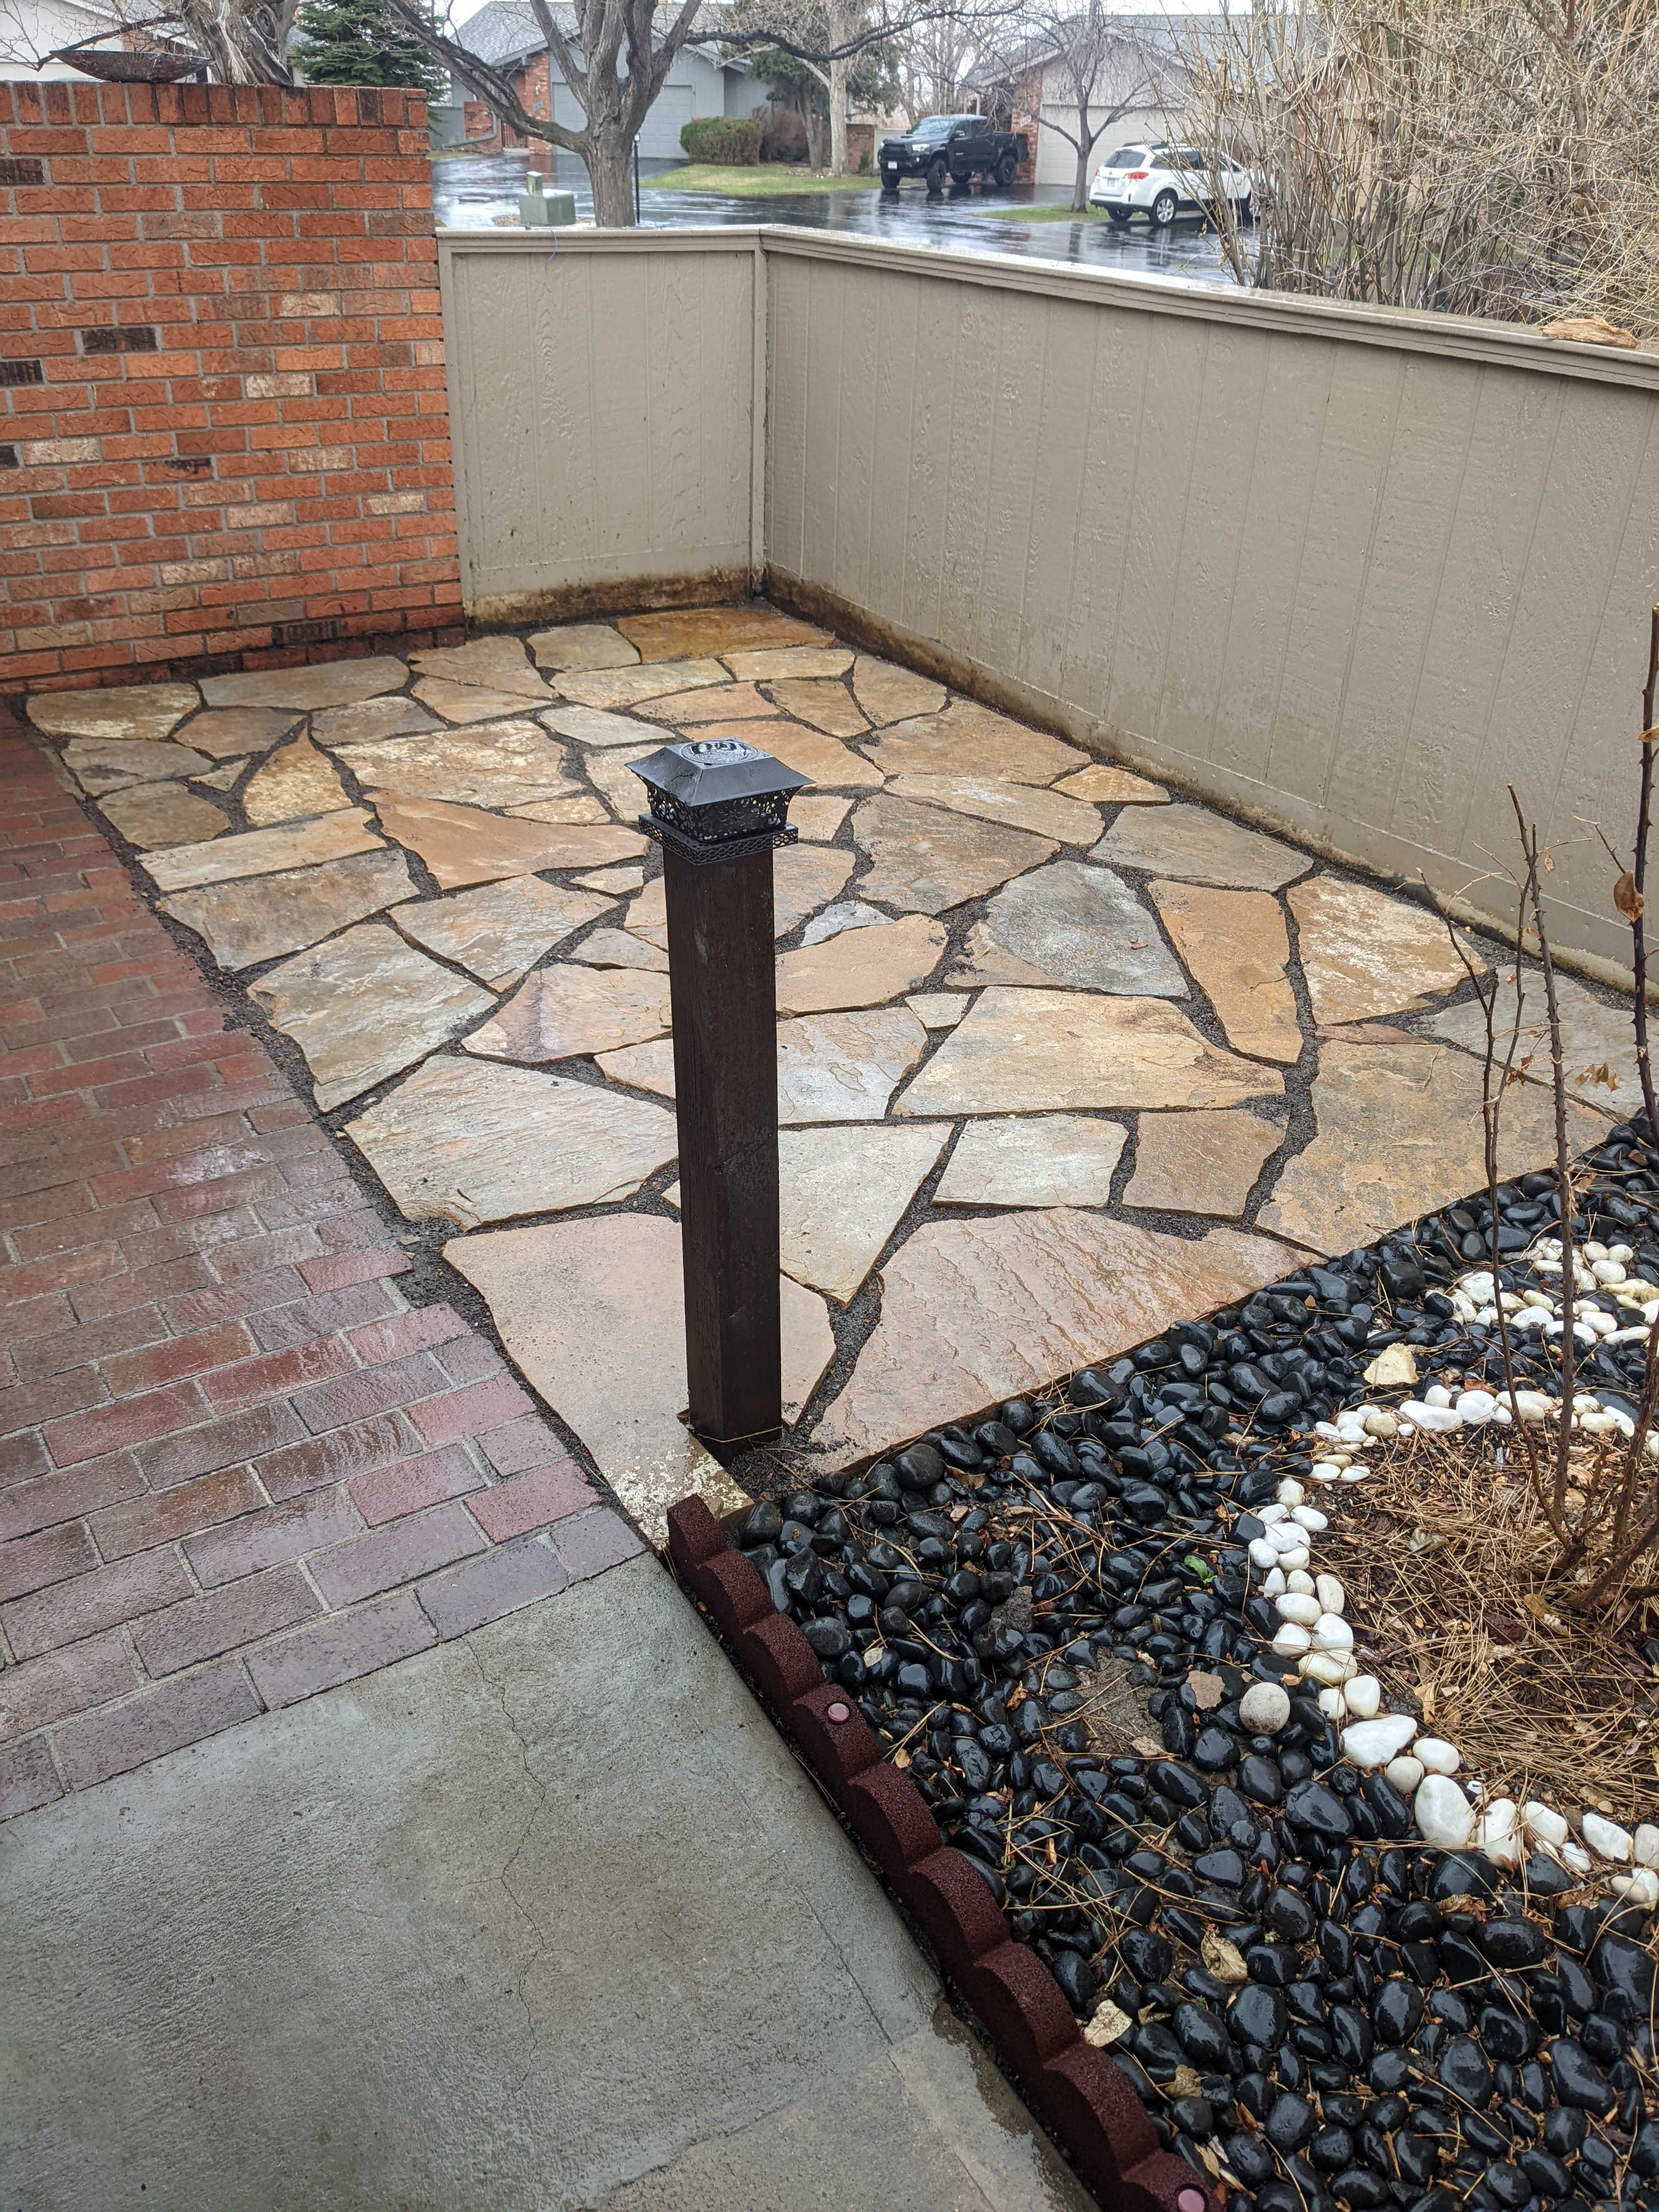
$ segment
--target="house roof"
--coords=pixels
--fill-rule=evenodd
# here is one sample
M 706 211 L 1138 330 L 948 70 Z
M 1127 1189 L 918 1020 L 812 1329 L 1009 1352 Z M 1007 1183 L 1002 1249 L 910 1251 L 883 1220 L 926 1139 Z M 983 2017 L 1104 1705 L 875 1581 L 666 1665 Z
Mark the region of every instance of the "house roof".
M 454 34 L 458 44 L 495 68 L 541 52 L 547 44 L 526 0 L 486 0 L 486 3 L 459 26 Z M 574 43 L 579 34 L 574 9 L 555 0 L 551 11 L 562 32 Z M 700 49 L 713 66 L 746 67 L 744 63 L 731 60 L 723 64 L 714 53 Z M 710 13 L 708 24 L 699 27 L 713 27 L 717 18 Z

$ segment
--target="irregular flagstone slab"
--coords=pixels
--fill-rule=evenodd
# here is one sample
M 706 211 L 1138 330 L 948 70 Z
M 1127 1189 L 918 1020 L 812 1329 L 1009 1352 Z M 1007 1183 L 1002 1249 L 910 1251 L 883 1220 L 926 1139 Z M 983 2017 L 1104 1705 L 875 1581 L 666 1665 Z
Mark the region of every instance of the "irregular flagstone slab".
M 218 760 L 263 751 L 291 733 L 302 718 L 293 710 L 241 708 L 204 711 L 193 716 L 180 739 L 192 749 Z
M 833 902 L 813 917 L 802 933 L 802 946 L 811 946 L 823 943 L 846 931 L 888 925 L 893 918 L 886 912 L 854 899 Z
M 1184 998 L 1188 994 L 1186 975 L 1164 945 L 1155 923 L 1132 888 L 1109 870 L 1060 860 L 1007 884 L 991 902 L 985 921 L 975 925 L 968 939 L 969 966 L 952 972 L 952 982 L 1042 981 L 1073 988 Z
M 785 678 L 773 681 L 768 687 L 777 706 L 793 717 L 828 735 L 842 738 L 859 737 L 869 727 L 842 683 L 825 678 Z
M 437 718 L 413 700 L 396 696 L 371 699 L 316 714 L 310 725 L 313 740 L 331 748 L 391 737 L 436 731 L 442 726 Z
M 465 1230 L 515 1217 L 623 1200 L 677 1153 L 676 1117 L 661 1108 L 586 1083 L 440 1054 L 346 1128 L 407 1218 L 441 1218 Z
M 474 808 L 432 799 L 380 800 L 377 811 L 387 835 L 420 854 L 442 889 L 453 890 L 512 875 L 588 867 L 644 854 L 647 841 L 635 833 L 610 826 L 551 825 L 503 818 Z
M 735 679 L 770 683 L 789 678 L 828 678 L 843 676 L 853 664 L 854 655 L 850 648 L 832 645 L 822 647 L 796 647 L 728 652 L 721 655 Z
M 854 856 L 844 850 L 820 848 L 804 849 L 799 845 L 780 848 L 774 854 L 775 937 L 784 937 L 842 888 L 852 872 Z M 629 932 L 667 950 L 667 927 L 664 878 L 659 876 L 646 885 L 629 908 L 623 925 Z
M 946 687 L 873 656 L 858 655 L 853 671 L 853 692 L 859 705 L 872 723 L 878 726 L 941 712 L 946 702 Z
M 958 700 L 941 712 L 904 721 L 886 729 L 864 747 L 870 757 L 885 774 L 982 777 L 1046 786 L 1062 774 L 1087 767 L 1091 757 L 1058 739 L 1033 730 L 972 702 Z
M 221 967 L 235 970 L 303 949 L 358 921 L 418 894 L 403 853 L 379 848 L 321 866 L 176 892 L 159 902 L 161 909 L 203 936 Z
M 541 712 L 536 719 L 556 734 L 580 743 L 585 747 L 604 749 L 626 745 L 640 748 L 659 748 L 663 741 L 661 732 L 650 723 L 595 708 L 570 704 L 563 704 Z
M 545 799 L 514 806 L 507 811 L 515 818 L 552 823 L 607 823 L 612 817 L 603 802 L 591 795 L 579 793 L 575 796 Z
M 310 1067 L 319 1107 L 325 1111 L 410 1066 L 492 1006 L 492 999 L 413 949 L 392 927 L 368 921 L 289 961 L 248 987 L 266 1007 L 271 1023 L 298 1043 Z
M 644 662 L 657 662 L 724 653 L 730 649 L 772 648 L 794 645 L 828 646 L 835 642 L 828 632 L 765 606 L 726 606 L 636 615 L 620 618 L 616 628 L 637 647 Z
M 204 701 L 213 707 L 253 706 L 311 712 L 342 706 L 403 689 L 410 673 L 403 660 L 391 656 L 371 656 L 316 665 L 205 678 L 200 686 Z
M 915 988 L 931 974 L 945 948 L 946 934 L 941 925 L 921 915 L 906 921 L 843 930 L 829 940 L 785 954 L 776 963 L 776 1005 L 781 1012 L 797 1014 L 877 1006 Z
M 602 623 L 572 623 L 533 633 L 527 641 L 538 665 L 556 670 L 599 670 L 635 665 L 640 658 L 637 649 L 611 625 Z
M 781 720 L 714 726 L 702 732 L 706 738 L 734 736 L 772 755 L 800 775 L 810 777 L 816 785 L 853 789 L 878 790 L 885 781 L 879 770 L 846 744 L 796 722 Z
M 808 794 L 795 797 L 790 804 L 788 818 L 804 842 L 829 842 L 834 839 L 853 802 L 849 799 Z
M 669 969 L 668 955 L 656 945 L 615 927 L 592 932 L 568 957 L 574 961 L 596 967 L 634 969 L 666 975 Z
M 260 826 L 343 810 L 352 802 L 327 756 L 303 736 L 273 753 L 252 777 L 243 795 L 244 811 L 250 824 Z
M 1379 891 L 1326 873 L 1297 886 L 1288 896 L 1298 927 L 1298 949 L 1315 1019 L 1322 1024 L 1347 1024 L 1418 1007 L 1465 982 L 1468 973 L 1438 915 Z M 1490 965 L 1473 945 L 1467 947 L 1478 973 Z
M 580 887 L 598 891 L 612 897 L 625 896 L 641 889 L 643 882 L 643 868 L 637 866 L 622 866 L 576 876 L 574 879 Z
M 1125 1194 L 1124 1204 L 1150 1210 L 1238 1218 L 1266 1162 L 1284 1140 L 1285 1128 L 1242 1111 L 1142 1114 L 1138 1125 L 1134 1174 Z
M 872 855 L 872 866 L 858 887 L 862 894 L 904 911 L 935 914 L 994 890 L 1007 880 L 1053 858 L 1058 848 L 1054 842 L 1004 825 L 987 823 L 884 794 L 861 803 L 854 817 L 854 834 L 860 846 Z
M 532 664 L 521 641 L 507 635 L 477 638 L 459 647 L 412 653 L 410 662 L 418 677 L 457 685 L 473 686 L 544 702 L 553 697 L 550 689 Z
M 561 696 L 575 703 L 607 710 L 629 708 L 695 688 L 726 684 L 730 680 L 724 666 L 717 660 L 706 659 L 662 661 L 648 665 L 588 672 L 559 671 L 556 684 Z
M 150 685 L 117 686 L 82 691 L 46 692 L 31 695 L 27 703 L 27 718 L 38 730 L 55 738 L 85 737 L 125 743 L 154 742 L 167 738 L 177 725 L 201 702 L 194 684 L 166 683 Z
M 536 972 L 497 1012 L 494 1018 L 466 1038 L 465 1049 L 480 1056 L 542 1062 L 608 1052 L 664 1035 L 670 1027 L 670 992 L 665 975 L 564 964 Z
M 1090 845 L 1099 836 L 1100 821 L 1097 809 L 1058 795 L 1044 787 L 982 777 L 905 775 L 896 778 L 890 786 L 893 794 L 957 811 L 984 820 L 1006 823 L 1064 844 Z
M 776 710 L 750 683 L 731 683 L 653 699 L 646 704 L 645 711 L 652 716 L 677 726 L 690 726 L 712 722 L 757 720 L 771 717 Z
M 1092 853 L 1092 858 L 1169 877 L 1228 887 L 1274 891 L 1311 866 L 1307 855 L 1200 806 L 1176 803 L 1158 810 L 1121 816 Z
M 661 748 L 662 733 L 658 732 L 655 742 L 642 748 L 586 753 L 581 763 L 589 781 L 601 792 L 611 814 L 621 823 L 632 826 L 647 809 L 647 790 L 633 770 L 635 763 Z
M 1060 1206 L 1103 1206 L 1109 1202 L 1113 1176 L 1127 1137 L 1121 1125 L 1091 1117 L 1054 1115 L 971 1123 L 963 1131 L 934 1196 L 936 1204 L 1037 1207 Z
M 1050 990 L 993 988 L 984 992 L 897 1104 L 900 1115 L 1007 1114 L 1057 1109 L 1227 1106 L 1254 1097 L 1282 1096 L 1283 1076 L 1220 1050 L 1164 1000 L 1152 998 L 1107 998 Z
M 1328 1253 L 1344 1253 L 1485 1184 L 1480 1065 L 1452 1046 L 1413 1040 L 1404 1043 L 1322 1044 L 1311 1101 L 1318 1133 L 1310 1146 L 1285 1164 L 1258 1224 Z M 1553 1098 L 1544 1087 L 1522 1082 L 1504 1091 L 1500 1128 L 1499 1181 L 1545 1168 L 1553 1158 Z M 1606 1125 L 1595 1115 L 1570 1102 L 1567 1110 L 1570 1144 L 1576 1153 L 1597 1139 Z
M 201 774 L 191 780 L 198 786 L 222 792 L 230 791 L 240 780 L 247 767 L 246 759 L 234 759 L 210 771 Z
M 258 830 L 206 842 L 179 847 L 145 860 L 143 865 L 161 890 L 166 891 L 315 866 L 381 848 L 382 841 L 367 826 L 371 818 L 363 808 L 349 808 L 299 823 Z
M 779 1143 L 781 1263 L 786 1273 L 845 1303 L 855 1295 L 944 1147 L 950 1125 L 866 1124 L 849 1127 L 781 1130 Z
M 489 1232 L 448 1243 L 444 1256 L 483 1297 L 510 1357 L 539 1395 L 582 1440 L 605 1480 L 650 1541 L 663 1546 L 667 1508 L 688 1494 L 702 1495 L 717 1514 L 738 1510 L 750 1501 L 678 1418 L 688 1397 L 679 1225 L 659 1218 L 625 1213 L 571 1223 Z M 786 1277 L 780 1279 L 784 1418 L 794 1420 L 835 1355 L 835 1344 L 823 1298 Z
M 1101 804 L 1165 805 L 1170 802 L 1167 788 L 1110 763 L 1097 763 L 1061 781 L 1053 788 L 1079 800 Z
M 896 1085 L 915 1066 L 925 1046 L 927 1031 L 907 1007 L 823 1015 L 780 1023 L 778 1029 L 779 1120 L 784 1124 L 880 1121 Z M 672 1047 L 665 1040 L 603 1055 L 598 1064 L 611 1079 L 672 1098 L 675 1094 Z
M 496 990 L 504 989 L 538 962 L 552 946 L 606 909 L 604 897 L 546 884 L 534 876 L 520 875 L 440 899 L 410 905 L 389 917 L 406 936 L 427 950 L 473 974 Z
M 953 1028 L 968 1011 L 972 1000 L 967 994 L 951 991 L 913 994 L 907 999 L 907 1005 L 929 1030 Z
M 401 799 L 437 799 L 484 807 L 521 805 L 538 800 L 578 794 L 580 789 L 567 774 L 565 750 L 533 722 L 516 719 L 462 730 L 447 730 L 427 736 L 362 742 L 342 749 L 343 762 L 366 788 Z
M 414 696 L 447 724 L 463 726 L 513 717 L 524 713 L 527 703 L 523 697 L 507 691 L 472 687 L 435 679 L 425 679 L 414 686 Z
M 210 769 L 212 763 L 204 754 L 164 739 L 152 742 L 76 739 L 68 744 L 63 759 L 82 789 L 94 797 L 141 783 L 185 779 Z
M 215 839 L 231 828 L 229 818 L 220 808 L 175 782 L 141 784 L 109 795 L 102 803 L 102 811 L 125 838 L 143 850 Z
M 931 1224 L 917 1231 L 882 1269 L 883 1314 L 843 1392 L 830 1407 L 815 1437 L 833 1467 L 1034 1389 L 1091 1363 L 1109 1361 L 1179 1319 L 1198 1316 L 1268 1285 L 1287 1271 L 1285 1245 L 1224 1228 L 1191 1242 L 1140 1230 L 1109 1218 L 1064 1209 Z
M 1569 1095 L 1585 1106 L 1622 1118 L 1641 1110 L 1642 1098 L 1630 999 L 1608 1006 L 1569 976 L 1557 973 L 1556 993 L 1563 1052 L 1563 1068 Z M 1535 971 L 1526 974 L 1521 993 L 1520 1034 L 1511 1066 L 1546 1084 L 1552 1080 L 1551 1047 L 1542 981 Z M 1480 1005 L 1473 1002 L 1439 1012 L 1428 1025 L 1433 1034 L 1482 1057 L 1486 1051 L 1486 1024 Z M 1498 978 L 1494 1018 L 1498 1065 L 1501 1067 L 1510 1053 L 1517 994 L 1513 967 Z
M 1161 918 L 1188 970 L 1213 1005 L 1230 1044 L 1241 1052 L 1289 1065 L 1300 1058 L 1303 1039 L 1289 974 L 1290 951 L 1287 928 L 1277 901 L 1268 893 L 1221 890 L 1156 881 L 1149 887 Z

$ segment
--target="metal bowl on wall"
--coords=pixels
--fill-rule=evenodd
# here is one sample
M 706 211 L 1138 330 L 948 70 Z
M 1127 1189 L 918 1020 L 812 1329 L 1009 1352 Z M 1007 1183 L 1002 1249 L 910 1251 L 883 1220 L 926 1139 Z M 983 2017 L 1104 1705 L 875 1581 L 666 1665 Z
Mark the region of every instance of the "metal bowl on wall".
M 49 58 L 58 59 L 89 76 L 107 82 L 167 82 L 193 76 L 207 68 L 207 58 L 172 49 L 137 51 L 70 46 L 55 51 Z

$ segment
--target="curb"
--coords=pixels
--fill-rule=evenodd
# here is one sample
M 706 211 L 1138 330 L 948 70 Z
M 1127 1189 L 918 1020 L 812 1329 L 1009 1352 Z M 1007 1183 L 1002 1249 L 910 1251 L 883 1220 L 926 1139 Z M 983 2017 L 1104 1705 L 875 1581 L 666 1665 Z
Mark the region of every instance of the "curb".
M 989 1890 L 961 1855 L 945 1844 L 932 1814 L 909 1776 L 883 1760 L 875 1738 L 850 1697 L 825 1681 L 819 1662 L 796 1623 L 775 1611 L 763 1577 L 728 1540 L 703 1499 L 691 1496 L 668 1510 L 668 1557 L 683 1586 L 705 1607 L 729 1647 L 773 1706 L 809 1765 L 932 1944 L 943 1970 L 993 2038 L 1000 2053 L 1094 2196 L 1110 2212 L 1214 2212 L 1221 2199 L 1182 2159 L 1162 2150 L 1141 2100 L 1109 2056 L 1084 2042 L 1073 2014 L 1045 1964 L 1030 1946 L 1015 1941 Z

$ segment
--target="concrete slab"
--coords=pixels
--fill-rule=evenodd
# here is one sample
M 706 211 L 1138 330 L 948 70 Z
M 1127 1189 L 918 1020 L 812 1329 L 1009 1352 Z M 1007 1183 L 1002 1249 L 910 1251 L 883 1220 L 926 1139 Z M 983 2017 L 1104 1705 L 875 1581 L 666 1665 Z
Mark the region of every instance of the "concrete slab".
M 46 2212 L 149 2199 L 178 2212 L 326 2212 L 410 2206 L 434 2212 L 768 2208 L 1084 2207 L 1087 2201 L 975 2051 L 933 2031 L 938 1986 L 868 1871 L 661 1567 L 647 1555 L 465 1638 L 69 1798 L 0 1831 L 0 1887 L 12 1940 L 0 2068 L 8 2086 L 0 2197 Z

